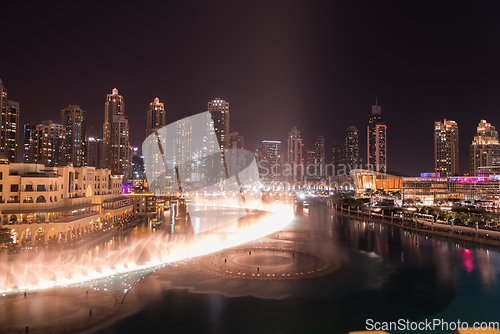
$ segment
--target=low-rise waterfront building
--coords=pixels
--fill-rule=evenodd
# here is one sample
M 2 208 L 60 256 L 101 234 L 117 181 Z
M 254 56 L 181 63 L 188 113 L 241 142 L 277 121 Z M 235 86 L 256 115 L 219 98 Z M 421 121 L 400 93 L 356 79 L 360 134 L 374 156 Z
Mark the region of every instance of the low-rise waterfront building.
M 78 240 L 95 232 L 107 229 L 133 215 L 133 204 L 131 199 L 122 196 L 121 176 L 111 174 L 110 170 L 91 167 L 73 167 L 73 165 L 47 167 L 43 164 L 29 163 L 30 164 L 10 163 L 5 159 L 0 159 L 0 227 L 10 229 L 15 243 L 56 242 L 69 242 Z

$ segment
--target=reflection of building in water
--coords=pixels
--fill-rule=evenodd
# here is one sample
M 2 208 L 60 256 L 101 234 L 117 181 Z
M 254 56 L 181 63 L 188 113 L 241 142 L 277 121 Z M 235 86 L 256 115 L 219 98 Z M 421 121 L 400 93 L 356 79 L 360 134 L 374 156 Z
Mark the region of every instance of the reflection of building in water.
M 133 215 L 132 199 L 122 197 L 122 176 L 112 176 L 109 169 L 97 169 L 93 167 L 74 167 L 70 165 L 59 167 L 47 167 L 42 164 L 29 163 L 25 164 L 9 164 L 4 161 L 0 161 L 0 177 L 2 184 L 0 191 L 0 224 L 2 228 L 8 228 L 16 237 L 16 242 L 39 243 L 43 244 L 47 242 L 74 242 L 122 222 Z
M 175 164 L 177 169 L 178 169 L 180 181 L 190 183 L 191 181 L 192 148 L 192 124 L 190 118 L 186 118 L 176 122 L 175 154 Z

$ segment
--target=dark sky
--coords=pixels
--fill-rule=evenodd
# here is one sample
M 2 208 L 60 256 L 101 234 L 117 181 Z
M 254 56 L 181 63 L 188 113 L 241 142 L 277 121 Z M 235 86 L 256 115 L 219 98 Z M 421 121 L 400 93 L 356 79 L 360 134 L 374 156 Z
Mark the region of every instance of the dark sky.
M 38 123 L 44 119 L 58 120 L 60 109 L 69 104 L 79 104 L 87 113 L 89 134 L 101 133 L 106 95 L 116 86 L 124 97 L 131 126 L 131 145 L 140 147 L 145 136 L 146 110 L 156 95 L 166 106 L 168 123 L 206 110 L 208 100 L 219 96 L 230 102 L 231 130 L 244 136 L 246 149 L 254 150 L 261 140 L 286 140 L 287 133 L 295 125 L 301 130 L 307 147 L 312 146 L 316 135 L 324 135 L 329 149 L 334 140 L 342 141 L 346 127 L 354 124 L 360 131 L 361 156 L 366 164 L 366 128 L 371 107 L 377 96 L 388 127 L 388 170 L 414 175 L 433 169 L 433 122 L 444 118 L 456 120 L 460 128 L 461 172 L 469 172 L 468 148 L 481 117 L 500 128 L 500 44 L 500 22 L 497 8 L 471 2 L 451 2 L 445 5 L 432 2 L 408 1 L 214 1 L 167 1 L 158 5 L 136 0 L 131 7 L 119 1 L 75 4 L 48 2 L 3 2 L 0 17 L 0 77 L 9 92 L 9 99 L 19 101 L 21 106 L 21 123 Z

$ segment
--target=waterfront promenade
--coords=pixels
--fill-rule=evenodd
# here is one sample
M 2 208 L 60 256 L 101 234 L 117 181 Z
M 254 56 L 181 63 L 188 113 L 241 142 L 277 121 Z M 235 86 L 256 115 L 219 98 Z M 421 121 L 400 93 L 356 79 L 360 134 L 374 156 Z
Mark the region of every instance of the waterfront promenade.
M 328 204 L 328 209 L 337 213 L 345 216 L 387 224 L 404 228 L 404 229 L 437 236 L 496 246 L 500 247 L 500 231 L 496 231 L 481 229 L 477 229 L 469 227 L 430 222 L 414 218 L 402 218 L 398 216 L 389 216 L 378 213 L 365 214 L 366 212 L 355 210 L 351 210 L 345 206 Z

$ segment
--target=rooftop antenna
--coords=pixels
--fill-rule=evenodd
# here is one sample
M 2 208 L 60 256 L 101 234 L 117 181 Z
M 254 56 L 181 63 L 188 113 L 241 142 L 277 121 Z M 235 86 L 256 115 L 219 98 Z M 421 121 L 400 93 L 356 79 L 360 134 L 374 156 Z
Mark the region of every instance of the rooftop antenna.
M 376 99 L 376 106 L 378 106 L 377 100 L 377 96 Z

